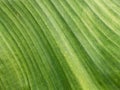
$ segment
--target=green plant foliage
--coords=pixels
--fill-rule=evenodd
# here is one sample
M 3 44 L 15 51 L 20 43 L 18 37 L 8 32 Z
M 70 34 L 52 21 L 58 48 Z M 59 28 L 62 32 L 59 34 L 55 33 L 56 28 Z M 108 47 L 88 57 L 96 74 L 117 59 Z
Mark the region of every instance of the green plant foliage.
M 0 90 L 120 90 L 120 0 L 0 0 Z

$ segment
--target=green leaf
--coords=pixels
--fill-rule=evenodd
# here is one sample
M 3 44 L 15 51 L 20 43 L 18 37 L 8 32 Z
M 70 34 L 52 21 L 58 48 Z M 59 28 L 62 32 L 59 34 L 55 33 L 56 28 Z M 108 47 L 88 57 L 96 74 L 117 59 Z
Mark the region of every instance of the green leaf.
M 119 0 L 0 0 L 0 90 L 119 90 L 120 88 L 120 13 L 120 4 Z

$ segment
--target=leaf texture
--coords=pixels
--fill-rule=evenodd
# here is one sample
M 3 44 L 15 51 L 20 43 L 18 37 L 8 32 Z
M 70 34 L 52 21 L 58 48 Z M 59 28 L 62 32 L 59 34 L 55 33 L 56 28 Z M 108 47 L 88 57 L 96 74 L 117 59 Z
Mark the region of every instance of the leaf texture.
M 119 0 L 0 0 L 0 90 L 120 90 L 120 4 Z

